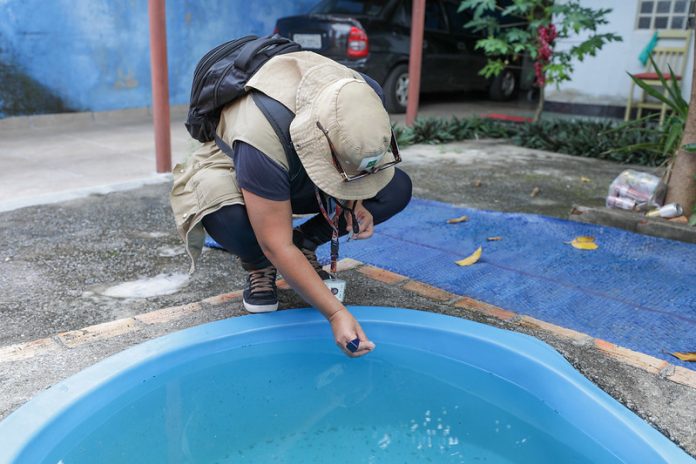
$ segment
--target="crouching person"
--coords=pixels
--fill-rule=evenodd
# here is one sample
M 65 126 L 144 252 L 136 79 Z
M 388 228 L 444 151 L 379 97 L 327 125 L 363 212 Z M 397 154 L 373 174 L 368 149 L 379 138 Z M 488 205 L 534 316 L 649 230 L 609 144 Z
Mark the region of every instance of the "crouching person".
M 411 197 L 411 182 L 406 173 L 394 167 L 400 160 L 389 117 L 380 98 L 381 88 L 373 81 L 342 65 L 312 52 L 300 51 L 277 56 L 265 63 L 248 82 L 249 93 L 226 106 L 221 112 L 216 139 L 201 146 L 187 163 L 175 166 L 171 202 L 179 232 L 194 263 L 201 251 L 206 232 L 229 252 L 237 256 L 248 275 L 243 296 L 244 308 L 250 312 L 269 312 L 278 309 L 276 277 L 278 271 L 301 297 L 324 315 L 330 324 L 337 344 L 348 356 L 362 356 L 375 348 L 357 321 L 322 281 L 331 277 L 318 263 L 315 251 L 318 246 L 349 233 L 356 239 L 370 239 L 376 226 L 404 209 Z M 293 114 L 289 127 L 282 128 L 289 134 L 290 141 L 281 140 L 276 122 L 264 106 L 269 99 L 282 105 Z M 293 228 L 292 215 L 316 214 L 299 227 Z

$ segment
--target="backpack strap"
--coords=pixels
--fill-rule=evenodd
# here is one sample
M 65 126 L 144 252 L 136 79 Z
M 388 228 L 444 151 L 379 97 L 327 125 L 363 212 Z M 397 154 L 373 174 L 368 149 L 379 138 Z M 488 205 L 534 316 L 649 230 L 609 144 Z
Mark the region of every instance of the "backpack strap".
M 301 173 L 303 168 L 292 142 L 289 129 L 291 123 L 294 118 L 294 114 L 281 103 L 260 92 L 252 91 L 251 93 L 253 100 L 272 126 L 282 145 L 288 162 L 288 168 L 291 186 Z M 233 159 L 234 150 L 216 133 L 214 139 L 217 146 L 228 156 Z
M 295 116 L 293 112 L 276 100 L 258 91 L 252 91 L 251 94 L 254 102 L 264 115 L 272 126 L 282 145 L 288 162 L 288 167 L 291 184 L 298 177 L 302 170 L 302 166 L 291 139 L 290 132 L 290 125 Z
M 293 51 L 292 49 L 300 50 L 299 46 L 288 39 L 278 35 L 274 35 L 270 37 L 265 36 L 258 38 L 247 43 L 242 48 L 238 57 L 235 61 L 235 65 L 237 68 L 246 72 L 252 71 L 249 67 L 256 55 L 265 49 L 273 46 L 284 45 L 288 50 L 286 51 Z M 285 51 L 281 51 L 283 54 Z
M 216 144 L 230 159 L 234 159 L 234 152 L 232 148 L 216 133 L 215 134 L 214 139 Z

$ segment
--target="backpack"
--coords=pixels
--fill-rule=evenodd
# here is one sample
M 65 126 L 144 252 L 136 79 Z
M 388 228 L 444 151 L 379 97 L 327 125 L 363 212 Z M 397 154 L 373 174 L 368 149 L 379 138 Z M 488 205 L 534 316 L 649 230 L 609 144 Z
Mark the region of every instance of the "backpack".
M 201 142 L 214 141 L 221 111 L 224 106 L 246 94 L 245 86 L 254 73 L 273 56 L 302 50 L 300 45 L 277 35 L 263 37 L 249 36 L 227 42 L 214 48 L 204 55 L 195 68 L 192 86 L 189 111 L 185 125 L 191 136 Z
M 204 55 L 196 66 L 192 86 L 189 111 L 185 125 L 191 136 L 201 142 L 215 141 L 217 146 L 232 159 L 233 149 L 216 134 L 222 107 L 247 94 L 245 87 L 248 81 L 262 65 L 274 56 L 302 50 L 300 45 L 288 39 L 275 35 L 262 37 L 248 36 L 227 42 L 216 47 Z M 252 91 L 252 99 L 265 116 L 278 136 L 288 160 L 291 185 L 302 173 L 303 169 L 290 138 L 289 127 L 295 115 L 282 104 L 260 92 Z

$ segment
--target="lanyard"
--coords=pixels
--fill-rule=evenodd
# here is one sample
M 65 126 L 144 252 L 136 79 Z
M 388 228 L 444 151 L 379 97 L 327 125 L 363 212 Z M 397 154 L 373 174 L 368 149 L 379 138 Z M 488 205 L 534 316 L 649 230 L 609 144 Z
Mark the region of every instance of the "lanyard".
M 318 189 L 315 185 L 315 195 L 319 205 L 322 214 L 329 224 L 332 230 L 331 247 L 331 273 L 334 274 L 337 272 L 337 263 L 339 252 L 339 221 L 343 210 L 347 210 L 351 214 L 353 234 L 359 234 L 359 225 L 353 209 L 341 204 L 339 201 L 330 196 L 325 195 L 326 201 L 326 206 Z
M 332 230 L 331 245 L 331 273 L 336 275 L 337 269 L 337 263 L 339 252 L 339 230 L 338 226 L 342 210 L 341 205 L 333 198 L 327 195 L 326 198 L 326 207 L 318 189 L 315 187 L 315 194 L 322 214 L 329 224 Z

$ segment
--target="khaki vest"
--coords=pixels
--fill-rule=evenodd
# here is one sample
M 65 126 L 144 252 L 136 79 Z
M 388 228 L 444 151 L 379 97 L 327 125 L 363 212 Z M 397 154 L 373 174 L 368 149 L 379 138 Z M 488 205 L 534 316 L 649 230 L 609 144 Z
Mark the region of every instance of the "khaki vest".
M 231 159 L 218 148 L 215 142 L 207 142 L 200 146 L 188 160 L 175 166 L 173 170 L 173 183 L 170 200 L 178 232 L 185 243 L 187 252 L 192 262 L 190 272 L 195 271 L 195 263 L 201 253 L 205 237 L 205 232 L 201 222 L 203 217 L 227 205 L 244 204 L 243 196 L 237 184 L 234 165 Z M 222 112 L 216 133 L 231 146 L 238 140 L 248 143 L 288 170 L 288 163 L 282 145 L 271 125 L 254 103 L 249 94 L 227 106 Z M 247 84 L 247 88 L 256 89 L 277 100 L 294 112 L 297 89 L 305 73 L 312 67 L 329 62 L 339 66 L 343 66 L 320 55 L 310 52 L 302 51 L 276 56 L 262 66 Z

